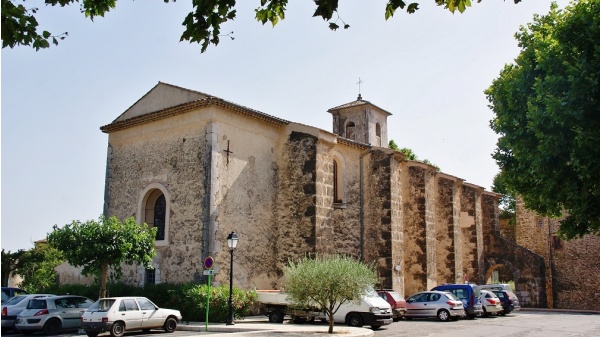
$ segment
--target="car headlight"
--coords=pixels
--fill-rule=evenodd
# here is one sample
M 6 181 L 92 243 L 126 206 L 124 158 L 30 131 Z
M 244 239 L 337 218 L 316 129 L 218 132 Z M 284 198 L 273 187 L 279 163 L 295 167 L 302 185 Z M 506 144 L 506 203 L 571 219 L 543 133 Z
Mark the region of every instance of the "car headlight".
M 370 312 L 376 314 L 380 313 L 380 308 L 378 307 L 370 307 Z

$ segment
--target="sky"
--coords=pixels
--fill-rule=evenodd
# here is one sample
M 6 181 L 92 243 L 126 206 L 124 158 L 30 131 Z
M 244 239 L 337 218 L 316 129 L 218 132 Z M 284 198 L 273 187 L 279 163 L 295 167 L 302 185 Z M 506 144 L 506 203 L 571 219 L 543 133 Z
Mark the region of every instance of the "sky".
M 550 7 L 550 0 L 526 0 L 516 5 L 512 1 L 486 0 L 476 3 L 463 14 L 455 14 L 434 5 L 434 0 L 420 0 L 420 10 L 410 15 L 400 10 L 388 21 L 384 20 L 386 1 L 340 1 L 339 17 L 351 27 L 332 32 L 322 18 L 313 18 L 314 1 L 289 1 L 285 20 L 274 27 L 254 21 L 254 11 L 261 1 L 238 1 L 237 19 L 222 26 L 223 35 L 233 31 L 234 41 L 225 35 L 218 46 L 211 45 L 204 54 L 199 45 L 179 41 L 183 28 L 180 23 L 192 9 L 191 0 L 182 0 L 166 4 L 162 1 L 118 1 L 116 9 L 92 21 L 81 15 L 78 5 L 62 8 L 45 7 L 40 0 L 29 0 L 26 5 L 39 7 L 37 18 L 42 28 L 57 34 L 67 31 L 69 36 L 57 46 L 36 52 L 30 47 L 3 48 L 1 57 L 1 248 L 10 251 L 33 248 L 33 242 L 44 238 L 54 225 L 62 226 L 76 220 L 85 221 L 98 218 L 102 212 L 108 136 L 98 129 L 110 123 L 160 81 L 213 95 L 280 118 L 332 131 L 330 108 L 356 100 L 359 90 L 364 99 L 392 113 L 388 120 L 388 138 L 435 164 L 444 172 L 490 190 L 498 168 L 492 156 L 498 137 L 488 126 L 493 114 L 484 93 L 506 64 L 512 62 L 520 51 L 514 36 L 520 26 L 532 21 L 534 13 L 546 14 Z M 563 9 L 569 1 L 559 0 L 558 6 Z

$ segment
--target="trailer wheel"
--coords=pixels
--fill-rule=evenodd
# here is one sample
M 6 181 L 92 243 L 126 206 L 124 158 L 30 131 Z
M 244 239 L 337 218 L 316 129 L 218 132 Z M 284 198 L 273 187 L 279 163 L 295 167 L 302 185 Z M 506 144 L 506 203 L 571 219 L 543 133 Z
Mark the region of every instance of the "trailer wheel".
M 269 316 L 269 322 L 274 323 L 283 323 L 284 319 L 284 314 L 279 310 L 275 310 L 271 312 Z
M 298 324 L 302 324 L 306 323 L 307 320 L 306 317 L 302 317 L 294 316 L 292 318 L 293 323 Z

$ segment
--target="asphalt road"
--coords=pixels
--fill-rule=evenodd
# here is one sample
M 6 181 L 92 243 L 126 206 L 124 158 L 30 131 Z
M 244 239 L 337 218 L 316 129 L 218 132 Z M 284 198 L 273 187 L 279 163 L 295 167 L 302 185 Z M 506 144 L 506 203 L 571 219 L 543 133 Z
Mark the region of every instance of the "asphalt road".
M 435 319 L 424 319 L 402 320 L 383 327 L 373 333 L 375 337 L 398 337 L 402 336 L 419 337 L 455 337 L 534 337 L 600 337 L 600 314 L 585 314 L 524 311 L 501 317 L 480 318 L 473 320 L 462 319 L 457 321 L 441 322 Z M 225 335 L 231 337 L 251 336 L 258 337 L 264 336 L 271 337 L 301 337 L 306 335 L 297 333 L 289 333 L 280 331 L 243 333 L 214 333 L 186 331 L 177 331 L 172 334 L 166 334 L 157 330 L 149 333 L 137 332 L 126 333 L 124 337 L 184 337 Z M 73 331 L 63 333 L 56 337 L 86 337 Z M 343 326 L 337 326 L 337 336 L 343 337 Z M 327 325 L 323 323 L 323 333 L 313 335 L 326 336 Z M 7 336 L 11 335 L 16 337 L 22 335 L 9 332 L 1 334 Z M 101 334 L 100 337 L 109 337 L 109 334 Z M 35 334 L 32 336 L 44 336 L 41 334 Z

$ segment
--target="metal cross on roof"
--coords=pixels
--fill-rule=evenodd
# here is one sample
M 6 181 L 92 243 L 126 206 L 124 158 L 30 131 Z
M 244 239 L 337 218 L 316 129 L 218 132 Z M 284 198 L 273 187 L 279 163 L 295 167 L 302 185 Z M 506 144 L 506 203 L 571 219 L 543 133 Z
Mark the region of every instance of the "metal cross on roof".
M 359 81 L 355 84 L 358 84 L 359 89 L 359 93 L 357 99 L 358 100 L 362 100 L 361 91 L 361 83 L 364 83 L 359 76 Z

